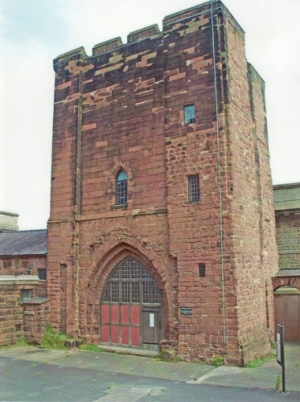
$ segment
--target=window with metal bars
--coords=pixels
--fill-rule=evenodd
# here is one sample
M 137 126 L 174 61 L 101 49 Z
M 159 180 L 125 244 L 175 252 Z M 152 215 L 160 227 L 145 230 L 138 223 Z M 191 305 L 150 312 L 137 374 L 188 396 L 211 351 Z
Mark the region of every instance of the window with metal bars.
M 195 175 L 188 176 L 188 200 L 189 202 L 198 201 L 200 200 L 200 193 L 199 178 L 199 174 Z
M 116 179 L 116 205 L 123 205 L 127 204 L 127 176 L 125 172 L 123 170 L 119 172 Z
M 47 274 L 46 269 L 38 269 L 38 275 L 40 280 L 46 280 L 47 278 Z
M 184 106 L 184 124 L 190 124 L 195 123 L 195 106 L 193 103 L 192 105 L 188 105 Z
M 205 277 L 206 275 L 206 268 L 204 263 L 200 263 L 199 265 L 198 263 L 199 273 L 199 277 Z
M 20 301 L 27 301 L 32 299 L 32 291 L 31 289 L 29 290 L 22 289 L 20 292 Z

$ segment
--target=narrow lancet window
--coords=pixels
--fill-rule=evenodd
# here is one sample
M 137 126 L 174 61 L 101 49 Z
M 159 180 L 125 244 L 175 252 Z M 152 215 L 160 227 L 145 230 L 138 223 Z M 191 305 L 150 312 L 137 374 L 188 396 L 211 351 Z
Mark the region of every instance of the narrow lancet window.
M 127 177 L 126 172 L 122 170 L 122 171 L 119 172 L 116 179 L 116 205 L 122 205 L 127 204 Z

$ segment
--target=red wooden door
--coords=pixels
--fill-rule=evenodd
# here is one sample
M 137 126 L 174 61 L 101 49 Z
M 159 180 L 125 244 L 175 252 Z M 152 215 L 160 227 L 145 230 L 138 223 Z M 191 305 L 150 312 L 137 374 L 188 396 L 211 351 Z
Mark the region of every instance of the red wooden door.
M 101 343 L 121 346 L 133 347 L 138 348 L 147 347 L 147 344 L 158 344 L 163 335 L 162 322 L 162 316 L 161 293 L 154 278 L 148 269 L 139 262 L 131 257 L 127 257 L 119 264 L 115 268 L 106 283 L 102 297 L 101 304 Z

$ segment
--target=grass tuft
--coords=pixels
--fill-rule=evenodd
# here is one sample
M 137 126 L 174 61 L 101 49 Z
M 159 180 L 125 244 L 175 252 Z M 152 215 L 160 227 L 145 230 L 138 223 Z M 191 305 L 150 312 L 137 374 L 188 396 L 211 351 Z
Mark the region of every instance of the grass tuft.
M 223 365 L 224 363 L 224 358 L 221 356 L 216 356 L 212 358 L 211 361 L 214 366 L 218 367 Z
M 3 349 L 17 347 L 22 347 L 29 346 L 29 344 L 24 338 L 20 338 L 19 340 L 18 338 L 16 342 L 12 344 L 4 345 L 0 346 L 0 349 Z
M 23 337 L 22 339 L 18 339 L 15 345 L 15 346 L 20 347 L 25 346 L 29 346 L 29 344 Z
M 52 328 L 51 325 L 47 325 L 47 327 L 45 333 L 44 333 L 42 342 L 41 347 L 47 349 L 56 349 L 63 350 L 68 349 L 63 345 L 65 345 L 65 341 L 72 339 L 67 336 L 67 335 L 63 333 L 59 333 Z
M 278 374 L 275 386 L 275 388 L 278 392 L 279 391 L 281 384 L 281 376 L 282 375 Z
M 258 367 L 271 360 L 275 358 L 277 356 L 273 353 L 263 358 L 257 358 L 246 363 L 245 367 L 248 368 L 254 368 Z
M 78 347 L 78 349 L 79 349 L 83 351 L 96 353 L 100 353 L 104 351 L 98 346 L 93 344 L 83 344 Z
M 180 358 L 177 356 L 175 351 L 169 350 L 165 350 L 163 351 L 162 351 L 158 354 L 157 359 L 158 360 L 166 362 L 171 362 L 175 363 L 180 362 Z

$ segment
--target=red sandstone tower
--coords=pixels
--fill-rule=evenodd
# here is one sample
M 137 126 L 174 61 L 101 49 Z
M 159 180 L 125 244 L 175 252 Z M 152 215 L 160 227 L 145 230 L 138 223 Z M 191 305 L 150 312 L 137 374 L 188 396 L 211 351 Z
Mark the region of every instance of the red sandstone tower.
M 48 295 L 51 299 L 51 324 L 70 335 L 83 337 L 89 342 L 139 348 L 173 348 L 182 359 L 193 360 L 222 356 L 228 361 L 239 364 L 269 352 L 274 323 L 272 286 L 271 277 L 278 269 L 273 203 L 268 148 L 263 80 L 245 58 L 244 32 L 225 6 L 219 1 L 205 3 L 166 17 L 161 32 L 156 25 L 129 34 L 127 45 L 118 38 L 94 46 L 92 56 L 87 56 L 82 47 L 54 59 L 55 85 L 51 212 L 48 229 Z

